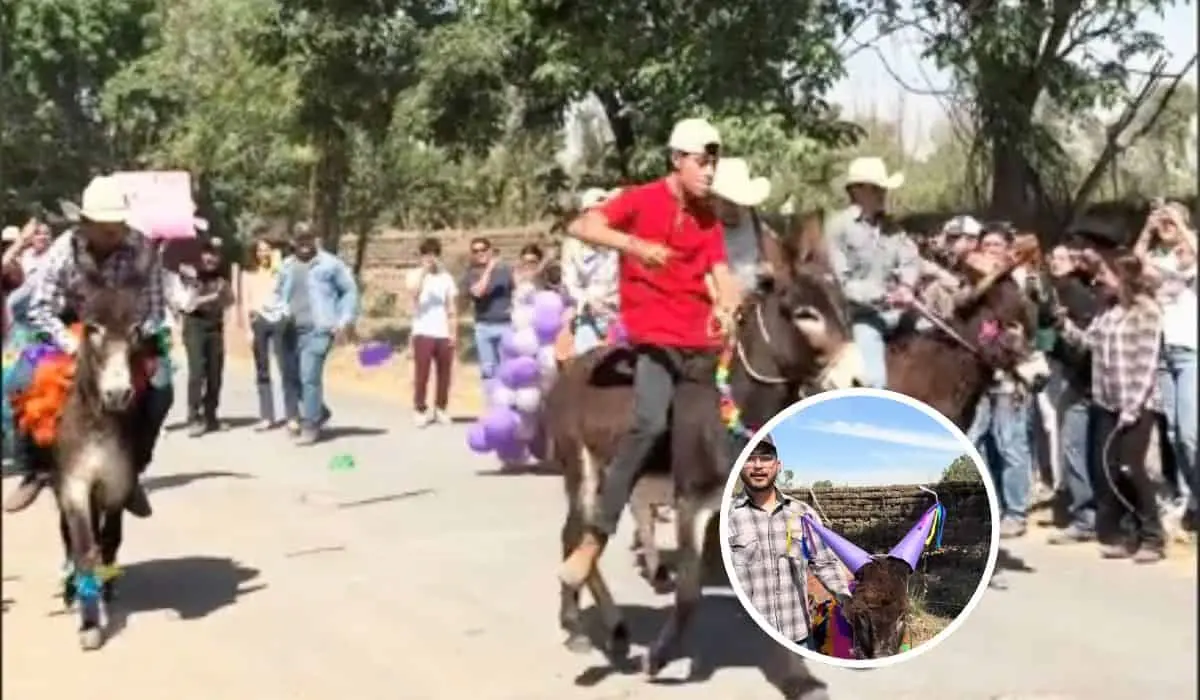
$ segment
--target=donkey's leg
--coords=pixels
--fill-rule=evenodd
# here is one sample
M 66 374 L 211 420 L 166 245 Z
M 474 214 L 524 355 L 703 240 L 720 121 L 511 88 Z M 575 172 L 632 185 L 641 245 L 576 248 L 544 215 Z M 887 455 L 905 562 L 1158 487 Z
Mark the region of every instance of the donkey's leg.
M 584 629 L 579 598 L 579 589 L 570 587 L 560 583 L 560 627 L 568 634 L 564 644 L 572 652 L 581 653 L 591 651 L 592 645 Z M 582 535 L 582 517 L 573 501 L 569 505 L 568 514 L 561 531 L 562 556 L 566 557 L 574 548 Z
M 677 499 L 677 513 L 678 561 L 676 565 L 676 590 L 674 607 L 655 641 L 648 651 L 643 662 L 643 670 L 650 676 L 656 675 L 669 661 L 673 659 L 697 605 L 701 601 L 702 581 L 701 551 L 709 521 L 717 512 L 717 507 L 710 503 L 711 499 L 708 494 L 702 497 L 690 494 L 680 494 Z
M 631 496 L 630 509 L 635 524 L 634 547 L 648 581 L 654 584 L 660 564 L 659 553 L 655 544 L 655 534 L 654 505 L 647 479 L 652 477 L 643 475 L 635 486 Z
M 770 640 L 770 648 L 761 666 L 762 673 L 769 683 L 778 689 L 786 700 L 827 700 L 826 684 L 811 673 L 805 658 Z M 762 632 L 756 629 L 756 633 Z
M 123 526 L 124 510 L 104 514 L 99 532 L 101 563 L 104 568 L 104 577 L 101 588 L 102 597 L 105 603 L 111 602 L 115 594 L 116 578 L 116 566 L 120 547 L 123 541 Z
M 75 577 L 76 559 L 74 555 L 70 530 L 65 511 L 60 507 L 58 511 L 59 528 L 60 536 L 63 547 L 64 559 L 62 586 L 61 592 L 64 606 L 69 609 L 74 603 L 76 599 Z
M 598 565 L 585 581 L 600 615 L 606 634 L 604 651 L 615 665 L 620 665 L 628 659 L 630 644 L 630 635 L 621 611 L 617 606 Z
M 91 501 L 92 484 L 84 480 L 67 477 L 62 485 L 59 503 L 67 528 L 74 567 L 74 584 L 80 612 L 79 643 L 84 650 L 96 649 L 101 645 L 99 585 L 95 573 L 100 558 L 97 544 L 99 524 L 99 516 Z

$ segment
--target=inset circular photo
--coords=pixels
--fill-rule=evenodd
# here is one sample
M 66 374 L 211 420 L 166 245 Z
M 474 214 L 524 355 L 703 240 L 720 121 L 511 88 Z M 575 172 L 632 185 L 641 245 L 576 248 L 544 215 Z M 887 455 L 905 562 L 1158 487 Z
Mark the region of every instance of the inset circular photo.
M 815 661 L 848 668 L 878 668 L 910 660 L 941 643 L 965 621 L 988 587 L 999 549 L 999 504 L 981 457 L 964 433 L 936 410 L 908 396 L 884 390 L 863 388 L 824 392 L 789 406 L 758 431 L 737 459 L 725 492 L 720 521 L 722 559 L 734 592 L 752 619 L 780 645 Z

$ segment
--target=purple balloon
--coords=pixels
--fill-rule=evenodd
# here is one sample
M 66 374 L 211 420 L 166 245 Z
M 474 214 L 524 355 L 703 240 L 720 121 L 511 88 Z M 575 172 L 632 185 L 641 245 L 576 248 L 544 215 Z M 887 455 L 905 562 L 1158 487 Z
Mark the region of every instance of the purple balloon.
M 533 305 L 536 316 L 545 313 L 560 317 L 565 308 L 561 294 L 548 290 L 544 290 L 535 294 L 533 300 Z
M 511 342 L 515 356 L 523 357 L 536 355 L 537 352 L 542 343 L 533 327 L 514 331 L 513 338 Z
M 500 346 L 502 357 L 517 357 L 521 354 L 514 343 L 516 339 L 516 332 L 510 328 L 501 335 Z
M 481 425 L 489 445 L 497 449 L 504 445 L 511 443 L 516 430 L 519 425 L 520 419 L 519 414 L 509 408 L 497 406 L 489 409 L 480 420 Z
M 376 367 L 381 365 L 388 361 L 393 354 L 393 349 L 390 344 L 382 341 L 371 341 L 360 346 L 358 353 L 359 364 L 364 367 Z
M 561 330 L 563 325 L 562 316 L 563 311 L 561 307 L 557 312 L 548 307 L 536 307 L 533 322 L 533 329 L 538 339 L 541 344 L 548 344 L 553 342 Z
M 498 368 L 498 375 L 502 383 L 507 387 L 517 389 L 532 385 L 538 380 L 539 366 L 536 359 L 529 357 L 517 357 L 504 360 Z
M 467 446 L 474 452 L 478 454 L 485 454 L 491 450 L 491 446 L 485 429 L 481 422 L 477 421 L 467 429 Z

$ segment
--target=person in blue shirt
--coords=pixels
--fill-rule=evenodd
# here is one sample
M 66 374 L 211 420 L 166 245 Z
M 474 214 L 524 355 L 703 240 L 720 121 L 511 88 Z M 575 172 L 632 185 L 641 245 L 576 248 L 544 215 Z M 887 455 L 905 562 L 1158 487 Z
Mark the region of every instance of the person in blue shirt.
M 349 267 L 339 257 L 318 248 L 314 235 L 306 227 L 298 229 L 293 239 L 293 252 L 283 262 L 275 289 L 276 303 L 286 309 L 285 318 L 294 329 L 294 346 L 288 354 L 290 367 L 284 369 L 285 381 L 293 382 L 300 397 L 300 422 L 296 444 L 307 445 L 318 441 L 320 430 L 333 415 L 324 403 L 323 376 L 326 359 L 336 340 L 345 339 L 357 318 L 359 294 L 357 284 Z

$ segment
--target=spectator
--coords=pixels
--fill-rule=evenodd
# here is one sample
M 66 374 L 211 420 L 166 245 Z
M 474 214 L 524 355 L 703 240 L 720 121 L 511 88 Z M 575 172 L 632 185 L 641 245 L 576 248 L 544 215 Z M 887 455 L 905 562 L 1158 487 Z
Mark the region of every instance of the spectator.
M 208 239 L 200 251 L 199 264 L 196 269 L 183 271 L 182 280 L 186 291 L 180 306 L 183 313 L 182 334 L 188 366 L 187 400 L 189 433 L 193 438 L 221 428 L 217 416 L 225 356 L 224 318 L 226 311 L 234 302 L 231 286 L 222 274 L 220 244 L 219 239 Z
M 618 254 L 614 250 L 598 248 L 573 237 L 564 239 L 562 250 L 562 271 L 565 290 L 574 303 L 574 308 L 568 311 L 569 330 L 572 334 L 571 354 L 578 355 L 604 343 L 610 326 L 617 318 L 618 304 Z M 581 214 L 606 202 L 616 193 L 594 188 L 584 192 L 581 201 Z
M 254 428 L 259 431 L 269 430 L 277 425 L 270 367 L 271 357 L 275 357 L 283 395 L 284 415 L 291 432 L 299 432 L 299 397 L 296 390 L 298 382 L 293 375 L 297 369 L 290 360 L 295 342 L 292 328 L 284 319 L 286 309 L 273 300 L 273 291 L 278 280 L 281 261 L 277 252 L 267 240 L 261 238 L 254 241 L 241 276 L 241 294 L 239 302 L 239 314 L 243 314 L 249 330 L 247 338 L 251 346 L 255 370 L 260 422 Z
M 1069 344 L 1056 333 L 1049 351 L 1051 378 L 1046 391 L 1047 397 L 1053 405 L 1056 422 L 1058 462 L 1062 471 L 1062 485 L 1066 492 L 1067 528 L 1049 538 L 1050 544 L 1065 544 L 1092 540 L 1095 536 L 1095 502 L 1091 479 L 1089 430 L 1094 409 L 1091 404 L 1091 357 L 1086 349 Z M 1050 281 L 1055 297 L 1073 324 L 1081 328 L 1089 327 L 1100 309 L 1098 300 L 1077 264 L 1075 252 L 1066 246 L 1057 246 L 1051 252 L 1049 260 Z
M 1013 378 L 1006 373 L 997 372 L 994 384 L 980 400 L 967 433 L 986 460 L 999 488 L 1001 515 L 1000 533 L 1002 538 L 1020 537 L 1026 534 L 1032 476 L 1032 457 L 1030 437 L 1032 410 L 1032 399 L 1027 390 L 1017 385 Z M 980 254 L 993 265 L 1000 265 L 1007 261 L 1012 238 L 1010 229 L 1001 225 L 993 225 L 985 229 L 980 241 Z
M 412 324 L 412 344 L 414 359 L 414 420 L 417 427 L 425 427 L 432 423 L 449 424 L 450 419 L 447 413 L 454 349 L 457 345 L 457 333 L 458 321 L 456 311 L 457 285 L 441 261 L 442 250 L 440 242 L 434 238 L 426 238 L 419 246 L 420 266 L 408 274 L 406 285 L 413 297 L 415 309 Z M 430 410 L 426 398 L 431 366 L 436 373 L 434 409 Z
M 472 300 L 474 319 L 474 336 L 481 374 L 485 381 L 494 375 L 500 359 L 500 344 L 503 333 L 510 327 L 514 279 L 510 268 L 497 258 L 495 250 L 487 238 L 477 237 L 470 242 L 471 263 L 461 284 Z
M 293 237 L 293 252 L 283 263 L 276 287 L 275 302 L 286 306 L 286 317 L 295 332 L 295 348 L 289 362 L 295 363 L 300 399 L 300 417 L 297 445 L 310 445 L 320 440 L 320 431 L 333 415 L 324 402 L 323 384 L 325 363 L 335 341 L 346 338 L 352 329 L 358 310 L 358 288 L 351 271 L 339 257 L 318 248 L 314 234 L 306 227 L 297 231 Z
M 1152 482 L 1146 467 L 1146 456 L 1155 420 L 1153 413 L 1161 408 L 1161 397 L 1155 373 L 1159 359 L 1163 316 L 1140 258 L 1131 255 L 1118 258 L 1112 265 L 1102 262 L 1098 266 L 1098 277 L 1115 292 L 1115 302 L 1083 331 L 1064 316 L 1061 326 L 1066 341 L 1092 351 L 1092 395 L 1098 409 L 1093 417 L 1093 445 L 1098 457 L 1097 474 L 1093 475 L 1096 498 L 1096 532 L 1104 558 L 1132 558 L 1138 563 L 1154 563 L 1165 557 L 1165 541 Z M 1122 523 L 1125 509 L 1133 516 L 1134 541 L 1123 542 Z
M 527 244 L 520 249 L 518 264 L 514 272 L 514 293 L 518 298 L 522 298 L 522 293 L 532 289 L 540 289 L 545 285 L 542 276 L 546 261 L 544 251 L 537 244 Z
M 1180 496 L 1180 510 L 1196 508 L 1196 495 L 1200 485 L 1197 472 L 1197 385 L 1197 318 L 1200 313 L 1197 301 L 1197 241 L 1188 210 L 1182 205 L 1173 202 L 1153 209 L 1133 251 L 1147 263 L 1147 271 L 1158 283 L 1157 297 L 1163 311 L 1163 343 L 1158 376 L 1167 428 L 1166 442 L 1174 453 Z
M 771 277 L 773 265 L 768 262 L 768 246 L 775 242 L 775 233 L 764 226 L 755 209 L 767 199 L 771 191 L 770 179 L 763 177 L 751 178 L 748 162 L 743 159 L 724 157 L 718 161 L 711 190 L 716 195 L 717 211 L 724 224 L 726 245 L 730 268 L 738 283 L 743 296 L 755 290 L 761 277 Z

